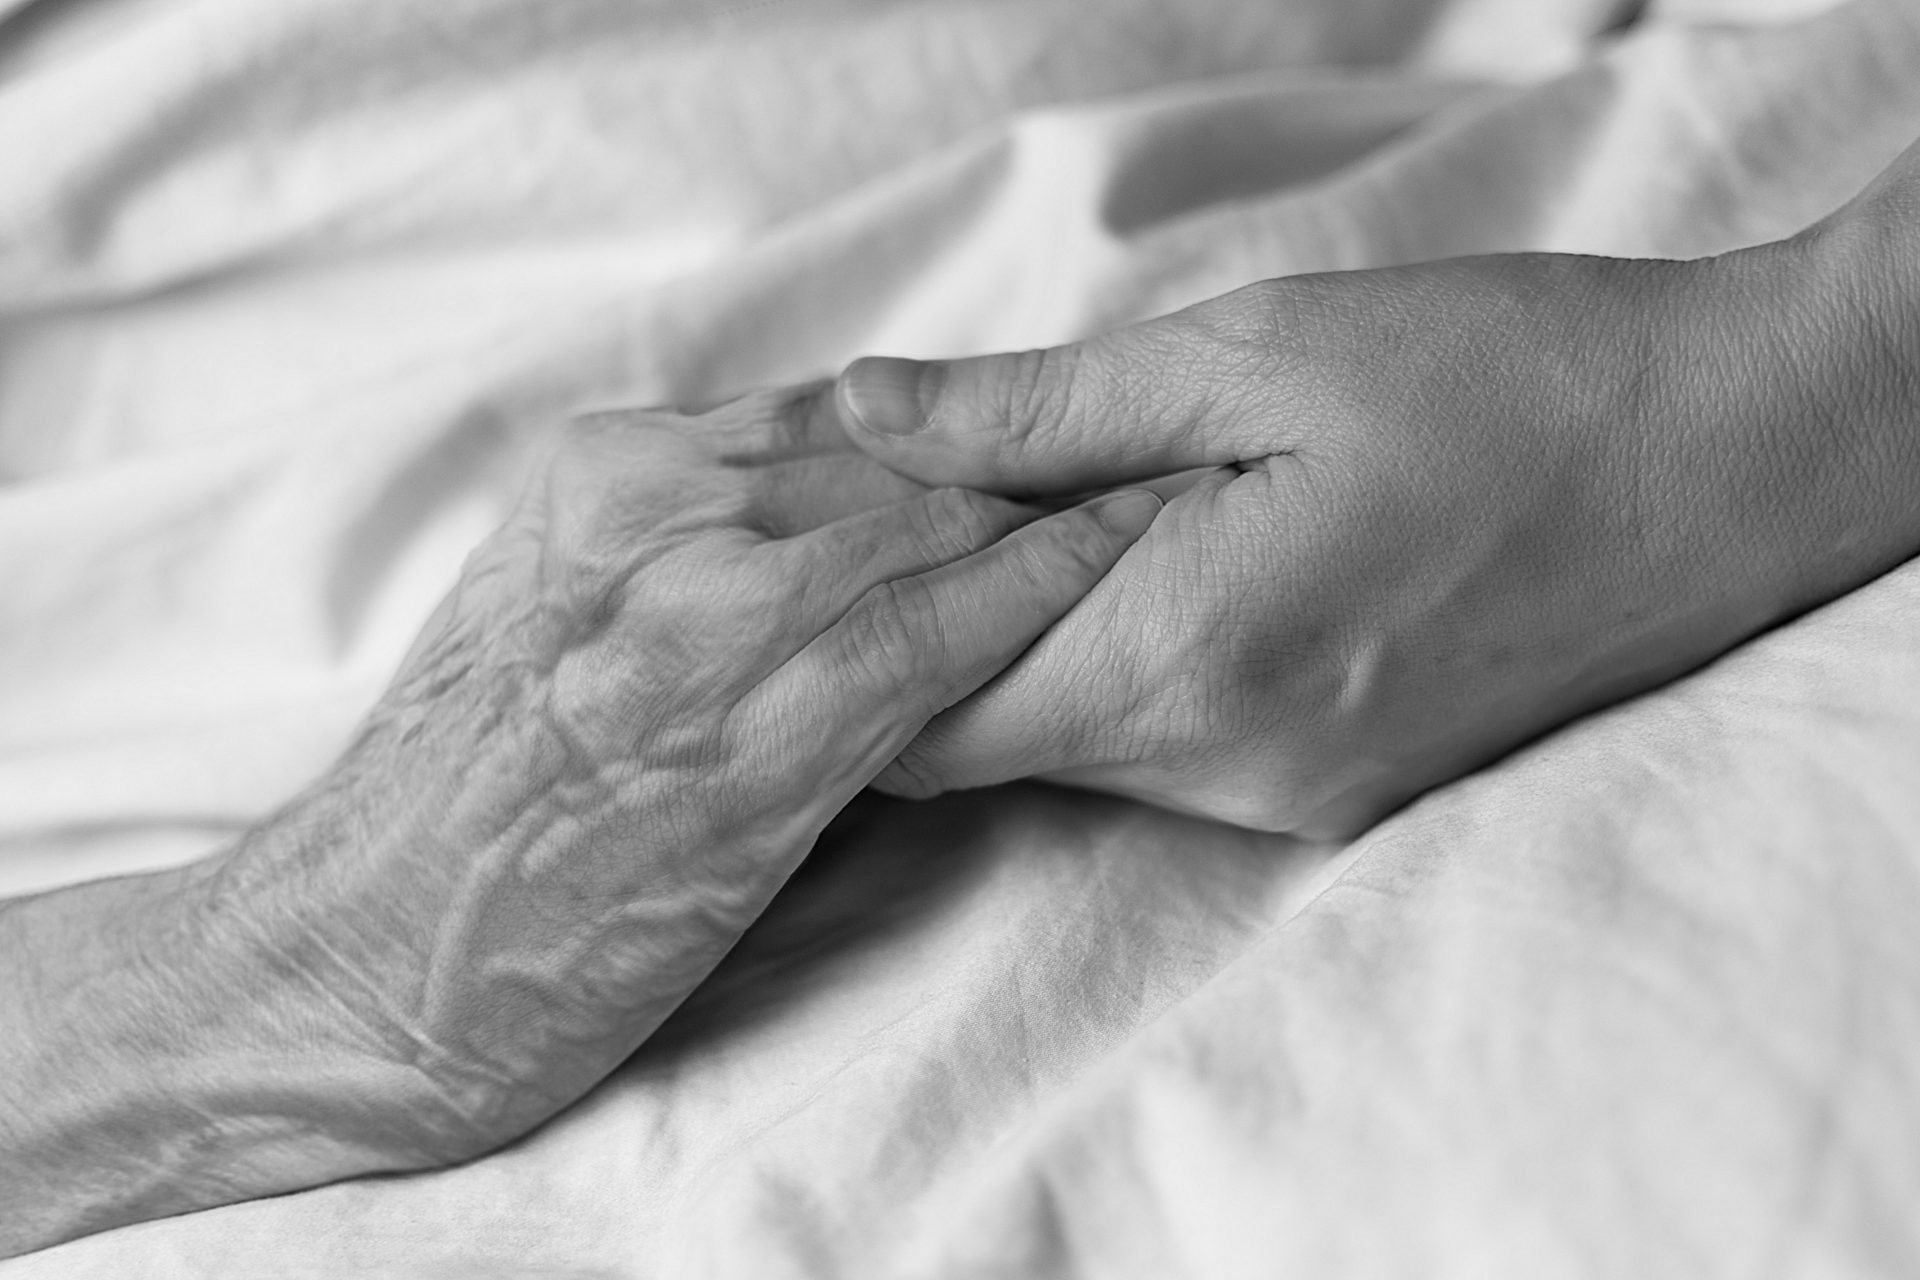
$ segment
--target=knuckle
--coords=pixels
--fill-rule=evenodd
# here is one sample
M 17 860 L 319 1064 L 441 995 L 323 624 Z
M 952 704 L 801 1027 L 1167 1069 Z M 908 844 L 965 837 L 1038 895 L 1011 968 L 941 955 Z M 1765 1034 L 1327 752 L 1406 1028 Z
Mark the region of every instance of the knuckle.
M 938 608 L 930 589 L 915 579 L 901 579 L 878 584 L 866 593 L 847 616 L 847 636 L 851 659 L 862 676 L 883 684 L 907 684 L 938 665 L 944 644 Z
M 609 465 L 633 453 L 642 424 L 642 415 L 634 411 L 610 410 L 578 415 L 568 420 L 560 432 L 557 445 L 547 465 L 548 483 L 564 491 L 585 494 L 606 488 L 618 471 Z
M 631 408 L 610 408 L 581 412 L 568 420 L 564 431 L 570 440 L 589 442 L 607 435 L 625 432 L 641 424 L 648 416 L 646 410 Z
M 1035 539 L 1023 539 L 1009 543 L 1002 567 L 1007 584 L 1018 595 L 1032 595 L 1047 591 L 1059 577 L 1054 562 L 1063 555 L 1072 555 L 1071 542 L 1064 542 L 1057 536 L 1046 545 Z
M 602 472 L 661 450 L 677 455 L 691 456 L 694 439 L 686 430 L 686 420 L 671 411 L 649 408 L 612 408 L 583 412 L 568 418 L 560 433 L 556 462 Z
M 1042 536 L 1022 540 L 1009 548 L 1010 570 L 1022 586 L 1038 587 L 1050 582 L 1058 582 L 1064 574 L 1083 581 L 1096 579 L 1105 571 L 1112 559 L 1112 536 L 1098 518 L 1082 512 L 1077 518 L 1052 520 Z
M 912 529 L 928 559 L 936 563 L 945 563 L 971 554 L 993 541 L 995 530 L 988 508 L 988 499 L 976 491 L 959 488 L 941 488 L 931 492 L 911 508 Z
M 621 546 L 675 518 L 726 515 L 742 503 L 742 484 L 732 472 L 713 466 L 703 444 L 674 417 L 649 410 L 609 410 L 578 415 L 568 420 L 546 465 L 539 499 L 569 540 L 585 545 Z
M 659 441 L 671 421 L 646 410 L 612 409 L 583 413 L 568 419 L 561 431 L 552 464 L 585 480 L 605 477 L 620 470 L 621 465 L 637 457 Z

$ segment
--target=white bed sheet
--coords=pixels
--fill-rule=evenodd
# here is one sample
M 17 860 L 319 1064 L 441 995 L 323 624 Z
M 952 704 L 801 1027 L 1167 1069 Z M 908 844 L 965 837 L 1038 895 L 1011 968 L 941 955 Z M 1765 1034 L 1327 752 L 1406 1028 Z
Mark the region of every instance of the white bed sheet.
M 12 0 L 0 20 L 0 893 L 180 861 L 226 841 L 324 766 L 459 563 L 518 486 L 528 445 L 575 406 L 692 400 L 829 371 L 859 352 L 935 355 L 1056 342 L 1277 274 L 1518 248 L 1687 256 L 1783 235 L 1843 201 L 1920 132 L 1920 3 L 1670 0 L 1620 36 L 1601 0 L 955 0 L 951 3 L 472 0 Z M 1343 851 L 1237 832 L 1102 798 L 1031 786 L 854 811 L 720 971 L 629 1065 L 559 1121 L 506 1151 L 456 1171 L 367 1180 L 117 1231 L 0 1265 L 0 1277 L 167 1276 L 1819 1276 L 1920 1274 L 1920 566 L 1910 565 L 1665 690 L 1578 724 L 1420 802 Z

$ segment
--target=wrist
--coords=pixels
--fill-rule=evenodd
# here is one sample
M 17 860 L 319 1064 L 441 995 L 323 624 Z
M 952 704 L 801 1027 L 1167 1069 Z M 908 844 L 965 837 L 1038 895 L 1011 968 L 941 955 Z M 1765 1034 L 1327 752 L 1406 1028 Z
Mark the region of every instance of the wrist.
M 209 940 L 191 974 L 196 998 L 222 999 L 234 1012 L 198 1026 L 193 1058 L 216 1067 L 210 1073 L 190 1072 L 186 1087 L 203 1084 L 244 1106 L 260 1097 L 265 1122 L 250 1135 L 299 1187 L 369 1172 L 432 1167 L 473 1158 L 503 1140 L 479 1123 L 495 1104 L 490 1082 L 477 1079 L 436 1042 L 420 1017 L 409 1015 L 386 979 L 408 962 L 400 954 L 372 956 L 348 927 L 361 908 L 353 899 L 325 894 L 338 874 L 305 875 L 337 854 L 372 855 L 374 848 L 328 848 L 302 813 L 289 831 L 268 829 L 208 868 L 185 910 L 196 919 L 195 933 Z
M 1889 569 L 1920 548 L 1920 386 L 1920 284 L 1912 266 L 1920 256 L 1920 222 L 1890 219 L 1883 201 L 1862 199 L 1798 236 L 1715 260 L 1705 277 L 1709 290 L 1702 303 L 1738 319 L 1739 333 L 1721 370 L 1700 370 L 1720 384 L 1695 396 L 1715 408 L 1724 445 L 1752 487 L 1744 496 L 1756 524 L 1749 536 L 1781 570 L 1774 585 L 1780 615 L 1812 607 Z
M 329 999 L 267 962 L 247 936 L 228 927 L 209 892 L 222 866 L 215 860 L 176 871 L 93 884 L 8 904 L 0 916 L 0 951 L 16 977 L 15 990 L 0 995 L 0 1020 L 10 1031 L 0 1049 L 0 1140 L 0 1257 L 121 1225 L 305 1187 L 359 1174 L 424 1167 L 445 1158 L 421 1137 L 422 1117 L 447 1113 L 419 1071 L 356 1028 Z
M 508 1113 L 531 1100 L 537 1082 L 512 1079 L 469 1042 L 486 1008 L 463 994 L 484 977 L 470 965 L 447 963 L 440 949 L 473 930 L 465 880 L 534 834 L 542 781 L 532 753 L 512 734 L 476 730 L 473 716 L 409 714 L 407 700 L 388 698 L 372 713 L 355 745 L 326 778 L 218 861 L 207 865 L 190 907 L 204 935 L 218 940 L 206 963 L 276 1033 L 295 1031 L 314 1098 L 300 1107 L 349 1157 L 379 1160 L 379 1168 L 416 1168 L 458 1162 L 484 1153 L 527 1128 Z

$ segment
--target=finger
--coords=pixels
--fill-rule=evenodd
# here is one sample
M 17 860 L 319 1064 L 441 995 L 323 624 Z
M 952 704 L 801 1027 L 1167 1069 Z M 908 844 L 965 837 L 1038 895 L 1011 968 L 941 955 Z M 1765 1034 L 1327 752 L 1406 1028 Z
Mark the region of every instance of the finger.
M 700 444 L 711 459 L 731 465 L 758 465 L 830 455 L 852 455 L 855 451 L 832 401 L 833 382 L 824 379 L 788 387 L 752 391 L 698 412 L 675 407 L 609 407 L 578 414 L 573 421 L 576 427 L 615 434 L 650 429 L 670 430 Z
M 1171 316 L 1064 347 L 930 363 L 882 357 L 857 360 L 839 377 L 835 396 L 847 433 L 860 449 L 884 463 L 928 484 L 957 484 L 1016 495 L 1073 493 L 1195 468 L 1249 461 L 1277 451 L 1272 413 L 1265 412 L 1274 381 L 1265 368 L 1272 325 L 1260 320 L 1265 295 L 1244 291 Z
M 1001 725 L 989 723 L 1002 708 L 989 708 L 986 713 L 972 700 L 966 700 L 936 716 L 869 783 L 872 790 L 902 799 L 928 799 L 940 794 L 1055 774 L 1076 758 L 1090 754 L 1099 745 L 1083 740 L 1089 726 L 1069 718 L 1017 715 L 1018 733 L 995 732 Z M 1089 668 L 1105 656 L 1097 652 L 1086 655 Z M 991 742 L 998 750 L 981 750 L 981 739 Z
M 783 462 L 751 470 L 752 523 L 770 538 L 789 538 L 862 513 L 910 501 L 928 493 L 928 488 L 853 451 Z
M 1133 772 L 1143 742 L 1159 736 L 1169 709 L 1191 693 L 1184 684 L 1204 667 L 1182 645 L 1204 646 L 1211 628 L 1199 619 L 1174 621 L 1181 610 L 1157 593 L 1168 582 L 1181 582 L 1191 602 L 1223 588 L 1184 556 L 1228 566 L 1240 560 L 1233 538 L 1221 537 L 1219 508 L 1243 473 L 1235 468 L 1217 468 L 1186 479 L 1181 501 L 1171 503 L 1155 525 L 1152 557 L 1130 571 L 1111 574 L 1059 624 L 1011 665 L 968 697 L 934 717 L 870 785 L 888 794 L 917 798 L 1036 776 L 1112 789 L 1112 779 Z
M 865 592 L 888 580 L 916 575 L 977 553 L 1045 513 L 1034 507 L 972 490 L 946 488 L 927 491 L 889 506 L 851 516 L 768 547 L 764 553 L 777 580 L 801 585 L 804 591 L 797 606 L 798 620 L 811 636 L 835 623 Z
M 1161 505 L 1151 493 L 1127 490 L 1027 525 L 979 552 L 918 575 L 887 580 L 865 592 L 835 624 L 792 658 L 754 693 L 748 713 L 757 724 L 781 726 L 779 736 L 791 741 L 796 728 L 803 739 L 826 744 L 819 798 L 836 807 L 878 773 L 932 716 L 964 697 L 1018 657 L 1041 633 L 1085 595 L 1151 523 Z M 774 734 L 750 734 L 753 741 L 770 741 Z
M 1223 473 L 1237 474 L 1237 468 L 1201 467 L 1141 480 L 1127 487 L 1144 488 L 1156 494 L 1163 503 L 1168 503 L 1192 489 L 1198 484 Z M 1049 511 L 1066 509 L 1098 494 L 1083 492 L 1059 497 L 1039 497 L 1028 499 L 1033 505 Z M 1253 464 L 1238 464 L 1245 467 Z
M 704 414 L 688 428 L 708 440 L 718 460 L 731 465 L 761 465 L 834 455 L 849 455 L 855 452 L 833 400 L 833 383 L 825 379 L 797 386 L 749 393 Z
M 628 493 L 643 489 L 673 495 L 675 509 L 691 509 L 695 490 L 715 501 L 698 510 L 736 521 L 765 537 L 784 538 L 855 514 L 924 494 L 928 488 L 858 453 L 846 439 L 830 397 L 832 383 L 821 381 L 806 387 L 750 393 L 699 417 L 661 409 L 602 410 L 579 415 L 568 426 L 565 467 L 582 473 L 589 488 L 618 472 Z

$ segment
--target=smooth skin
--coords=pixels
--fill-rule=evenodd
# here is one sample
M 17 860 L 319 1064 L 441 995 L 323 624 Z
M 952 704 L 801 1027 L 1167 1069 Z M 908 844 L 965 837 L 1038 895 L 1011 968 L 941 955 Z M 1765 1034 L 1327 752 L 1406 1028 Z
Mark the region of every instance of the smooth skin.
M 476 551 L 344 757 L 313 787 L 222 855 L 175 872 L 108 881 L 0 905 L 0 1255 L 17 1253 L 121 1224 L 379 1171 L 432 1167 L 481 1155 L 539 1124 L 597 1083 L 647 1038 L 758 916 L 833 817 L 936 715 L 1001 670 L 1097 581 L 1161 509 L 1151 492 L 1121 493 L 1057 514 L 960 489 L 930 489 L 894 476 L 850 450 L 822 386 L 745 398 L 695 419 L 662 412 L 613 412 L 578 421 L 510 521 Z
M 1584 712 L 1657 685 L 1920 552 L 1920 145 L 1847 207 L 1792 240 L 1691 263 L 1515 254 L 1268 282 L 1072 346 L 931 364 L 888 359 L 858 360 L 839 381 L 840 408 L 859 447 L 906 477 L 1024 496 L 1069 494 L 1204 467 L 1107 579 L 1009 670 L 931 724 L 879 781 L 881 788 L 914 797 L 1036 774 L 1260 829 L 1349 836 L 1412 797 Z

